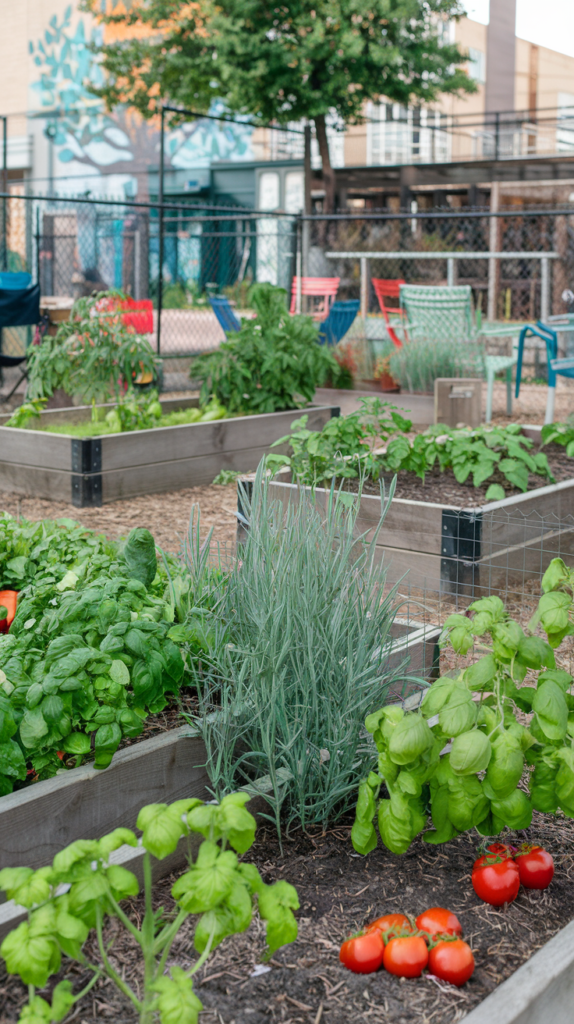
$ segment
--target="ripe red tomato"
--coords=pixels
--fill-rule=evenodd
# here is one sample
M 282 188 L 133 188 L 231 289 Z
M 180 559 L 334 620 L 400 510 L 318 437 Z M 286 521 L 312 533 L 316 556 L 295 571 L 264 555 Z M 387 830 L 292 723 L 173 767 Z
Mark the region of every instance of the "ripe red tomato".
M 385 947 L 384 952 L 383 965 L 389 973 L 401 977 L 419 977 L 426 966 L 428 961 L 428 950 L 425 940 L 420 936 L 409 936 L 392 938 Z
M 514 848 L 502 843 L 493 843 L 487 846 L 487 850 L 491 853 L 503 859 L 508 859 L 513 857 Z
M 416 923 L 417 929 L 428 933 L 432 936 L 439 934 L 445 934 L 462 936 L 463 933 L 461 924 L 455 914 L 444 908 L 438 907 L 433 907 L 421 914 L 416 919 Z
M 429 951 L 429 968 L 432 974 L 439 978 L 459 987 L 465 984 L 474 971 L 475 963 L 472 952 L 468 944 L 460 939 L 456 939 L 452 941 L 441 941 Z
M 366 932 L 377 931 L 381 933 L 389 931 L 400 932 L 407 930 L 412 932 L 413 928 L 408 918 L 404 914 L 396 913 L 382 916 L 367 926 Z
M 473 867 L 472 878 L 473 888 L 480 899 L 494 906 L 501 906 L 506 902 L 511 903 L 516 897 L 520 887 L 520 877 L 517 865 L 512 859 L 508 859 L 489 863 L 489 855 L 478 858 Z
M 516 854 L 515 861 L 517 865 L 521 882 L 526 888 L 543 890 L 548 887 L 554 875 L 554 864 L 552 856 L 541 847 L 530 847 Z
M 375 971 L 382 965 L 385 948 L 381 933 L 377 931 L 373 931 L 366 933 L 361 933 L 348 939 L 340 947 L 340 961 L 350 970 L 356 973 L 367 974 Z

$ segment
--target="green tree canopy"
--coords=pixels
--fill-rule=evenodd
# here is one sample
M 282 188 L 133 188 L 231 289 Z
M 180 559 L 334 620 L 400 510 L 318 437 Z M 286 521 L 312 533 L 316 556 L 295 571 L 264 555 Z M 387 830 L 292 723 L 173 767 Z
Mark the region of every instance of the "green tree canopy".
M 254 123 L 286 123 L 306 118 L 314 122 L 321 155 L 328 210 L 333 207 L 334 185 L 326 131 L 326 117 L 334 111 L 344 125 L 362 122 L 365 103 L 383 96 L 406 105 L 412 99 L 429 104 L 442 93 L 472 92 L 475 86 L 461 66 L 466 58 L 456 45 L 445 42 L 444 23 L 463 14 L 458 0 L 357 0 L 289 0 L 275 4 L 260 0 L 136 0 L 127 12 L 101 14 L 99 0 L 84 0 L 84 6 L 103 21 L 123 28 L 121 41 L 104 44 L 100 49 L 108 80 L 100 93 L 111 107 L 122 101 L 136 107 L 146 118 L 155 114 L 161 100 L 205 112 L 214 98 L 222 99 L 230 110 L 250 116 Z

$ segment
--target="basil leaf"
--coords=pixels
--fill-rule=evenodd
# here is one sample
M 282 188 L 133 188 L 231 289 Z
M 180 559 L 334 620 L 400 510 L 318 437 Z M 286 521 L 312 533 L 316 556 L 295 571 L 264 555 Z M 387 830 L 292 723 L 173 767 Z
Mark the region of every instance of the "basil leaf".
M 539 725 L 545 736 L 552 740 L 561 740 L 566 736 L 568 717 L 568 706 L 563 691 L 557 683 L 551 680 L 546 680 L 537 689 L 532 702 L 532 708 L 535 713 Z
M 507 731 L 496 736 L 492 742 L 492 756 L 486 774 L 486 778 L 497 798 L 502 799 L 510 795 L 520 781 L 524 768 L 524 759 L 520 742 Z
M 486 769 L 490 761 L 492 749 L 490 739 L 477 729 L 473 729 L 457 736 L 453 741 L 449 759 L 450 767 L 455 774 L 463 776 L 475 774 Z
M 406 764 L 415 760 L 432 747 L 434 742 L 434 736 L 426 721 L 420 714 L 407 714 L 396 726 L 389 741 L 389 753 L 393 761 L 397 764 Z

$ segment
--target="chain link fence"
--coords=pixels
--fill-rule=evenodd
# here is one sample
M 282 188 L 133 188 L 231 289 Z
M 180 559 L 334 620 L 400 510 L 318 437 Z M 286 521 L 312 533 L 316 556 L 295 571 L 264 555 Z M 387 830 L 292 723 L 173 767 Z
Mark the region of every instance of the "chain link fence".
M 209 304 L 210 296 L 227 295 L 238 316 L 248 316 L 247 291 L 253 281 L 267 281 L 286 288 L 290 304 L 295 276 L 339 278 L 337 299 L 360 299 L 362 311 L 351 332 L 364 340 L 388 338 L 384 319 L 371 280 L 375 278 L 427 285 L 470 284 L 476 309 L 494 320 L 535 322 L 540 316 L 566 311 L 561 292 L 574 284 L 574 210 L 462 210 L 438 209 L 306 217 L 168 200 L 164 205 L 163 266 L 159 266 L 159 219 L 157 203 L 99 200 L 89 197 L 48 199 L 26 195 L 22 185 L 14 186 L 7 201 L 6 270 L 28 270 L 44 295 L 70 299 L 108 288 L 119 288 L 135 299 L 152 301 L 153 311 L 149 340 L 165 360 L 165 378 L 168 389 L 190 387 L 189 370 L 192 355 L 216 348 L 226 337 Z M 534 342 L 526 357 L 525 372 L 536 378 L 545 376 L 545 353 Z M 31 341 L 29 330 L 4 330 L 3 349 L 13 355 Z M 300 311 L 314 313 L 316 301 L 302 296 Z M 159 340 L 157 307 L 160 285 L 163 294 Z M 497 258 L 463 258 L 463 254 L 498 253 Z M 549 253 L 546 261 L 529 255 Z M 568 355 L 568 336 L 563 346 Z

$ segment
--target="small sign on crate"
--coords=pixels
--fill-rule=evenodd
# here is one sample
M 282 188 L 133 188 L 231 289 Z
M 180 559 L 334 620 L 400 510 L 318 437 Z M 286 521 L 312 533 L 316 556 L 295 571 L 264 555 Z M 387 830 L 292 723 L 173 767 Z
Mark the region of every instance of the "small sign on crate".
M 482 380 L 478 378 L 437 378 L 434 382 L 434 421 L 453 427 L 461 426 L 476 427 L 480 425 L 482 418 Z

